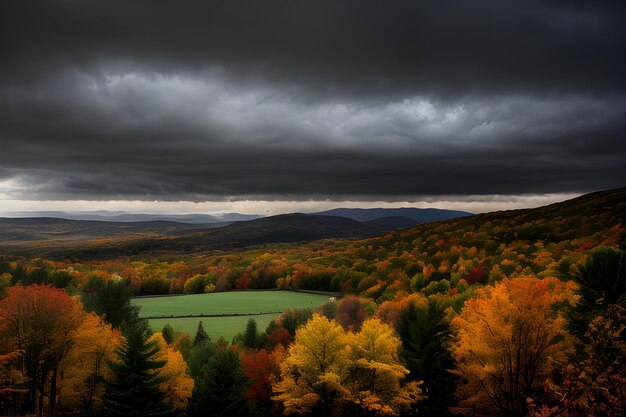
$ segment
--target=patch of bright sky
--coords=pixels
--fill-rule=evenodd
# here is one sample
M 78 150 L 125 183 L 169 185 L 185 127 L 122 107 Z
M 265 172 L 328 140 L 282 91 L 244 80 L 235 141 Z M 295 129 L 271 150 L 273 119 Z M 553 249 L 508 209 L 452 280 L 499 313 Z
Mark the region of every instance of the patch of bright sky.
M 197 202 L 183 201 L 154 201 L 120 200 L 99 201 L 87 200 L 51 200 L 45 201 L 0 199 L 0 216 L 15 212 L 44 211 L 94 211 L 101 210 L 153 214 L 217 214 L 233 212 L 248 214 L 271 215 L 298 212 L 314 212 L 337 208 L 397 208 L 401 207 L 434 208 L 461 210 L 477 213 L 512 209 L 537 207 L 576 197 L 581 194 L 562 193 L 554 194 L 522 195 L 451 196 L 439 197 L 428 197 L 417 200 L 395 201 L 344 201 L 322 200 L 293 201 L 285 200 L 242 200 Z M 0 187 L 0 198 L 2 192 Z

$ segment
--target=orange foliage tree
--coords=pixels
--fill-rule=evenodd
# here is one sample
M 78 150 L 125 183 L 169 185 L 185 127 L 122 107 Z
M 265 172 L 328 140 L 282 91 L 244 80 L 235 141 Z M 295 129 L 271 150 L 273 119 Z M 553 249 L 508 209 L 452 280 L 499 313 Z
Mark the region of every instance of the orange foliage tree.
M 70 350 L 77 335 L 76 331 L 84 320 L 86 315 L 79 300 L 68 295 L 66 291 L 45 285 L 34 285 L 26 287 L 16 286 L 8 289 L 8 296 L 0 302 L 0 340 L 5 341 L 6 345 L 3 349 L 8 351 L 19 350 L 23 353 L 23 372 L 29 379 L 26 408 L 26 412 L 43 416 L 46 397 L 48 400 L 48 416 L 54 417 L 59 394 L 58 387 L 60 366 Z
M 458 365 L 458 372 L 466 382 L 460 385 L 457 391 L 460 405 L 466 414 L 486 412 L 497 410 L 499 415 L 507 417 L 520 417 L 527 414 L 527 401 L 537 395 L 540 381 L 551 371 L 551 365 L 555 360 L 563 359 L 572 345 L 565 330 L 566 321 L 557 307 L 565 303 L 574 303 L 577 298 L 575 294 L 576 284 L 572 282 L 562 282 L 555 278 L 538 279 L 526 276 L 513 279 L 505 279 L 494 286 L 487 286 L 476 291 L 476 297 L 467 301 L 460 314 L 452 320 L 458 339 L 453 348 L 453 355 Z

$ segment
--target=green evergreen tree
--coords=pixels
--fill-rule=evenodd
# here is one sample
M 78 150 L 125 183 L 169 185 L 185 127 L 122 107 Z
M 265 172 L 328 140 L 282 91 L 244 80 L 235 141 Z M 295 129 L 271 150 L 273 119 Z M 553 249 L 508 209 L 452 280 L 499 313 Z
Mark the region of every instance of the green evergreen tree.
M 196 346 L 192 348 L 187 361 L 190 376 L 195 380 L 201 375 L 202 369 L 211 359 L 214 353 L 215 349 L 215 345 L 210 340 L 200 345 Z
M 175 340 L 175 336 L 173 327 L 169 324 L 165 324 L 161 331 L 162 334 L 164 339 L 168 345 L 172 343 Z
M 232 350 L 224 339 L 220 338 L 214 346 L 209 343 L 210 347 L 203 346 L 196 348 L 190 360 L 191 375 L 194 379 L 194 388 L 189 408 L 189 417 L 236 417 L 250 415 L 251 409 L 247 400 L 246 391 L 250 382 L 241 369 L 238 352 Z
M 125 321 L 122 326 L 122 333 L 126 339 L 122 346 L 116 350 L 118 360 L 109 364 L 113 372 L 113 378 L 106 385 L 103 414 L 111 417 L 122 416 L 126 417 L 143 416 L 166 416 L 171 414 L 171 410 L 162 402 L 163 395 L 159 390 L 158 386 L 161 381 L 157 373 L 164 365 L 165 361 L 156 361 L 154 358 L 159 349 L 157 343 L 147 341 L 152 333 L 146 319 L 135 318 Z
M 569 312 L 569 323 L 571 332 L 583 339 L 589 323 L 599 314 L 607 309 L 609 305 L 619 303 L 620 299 L 626 292 L 626 257 L 622 251 L 606 247 L 600 247 L 593 251 L 588 257 L 585 263 L 579 267 L 573 278 L 580 286 L 579 292 L 581 299 L 575 308 Z
M 130 300 L 132 293 L 130 288 L 124 280 L 110 280 L 102 283 L 93 291 L 84 295 L 83 300 L 85 307 L 88 311 L 92 311 L 99 315 L 104 315 L 106 321 L 114 327 L 119 327 L 124 320 L 133 319 L 138 313 L 139 307 L 130 305 Z
M 197 346 L 204 343 L 205 342 L 210 340 L 209 336 L 208 335 L 204 329 L 202 320 L 198 324 L 197 330 L 194 339 L 194 346 Z
M 254 319 L 250 318 L 248 321 L 245 332 L 243 336 L 243 342 L 244 346 L 252 349 L 257 348 L 258 344 L 258 339 L 257 324 Z
M 403 311 L 399 322 L 397 326 L 397 330 L 402 342 L 402 346 L 399 352 L 401 360 L 410 372 L 408 379 L 413 380 L 424 380 L 422 388 L 427 398 L 418 407 L 420 415 L 433 416 L 448 415 L 448 407 L 454 403 L 453 398 L 455 387 L 455 377 L 448 371 L 454 367 L 454 361 L 446 346 L 447 337 L 450 333 L 450 324 L 446 314 L 447 305 L 439 300 L 429 297 L 427 305 L 418 307 L 412 304 Z

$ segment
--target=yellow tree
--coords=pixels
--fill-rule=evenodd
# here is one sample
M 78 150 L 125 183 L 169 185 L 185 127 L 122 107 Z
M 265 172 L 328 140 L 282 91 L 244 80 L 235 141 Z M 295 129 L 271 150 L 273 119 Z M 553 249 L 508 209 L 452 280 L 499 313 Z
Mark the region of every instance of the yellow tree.
M 459 316 L 455 317 L 452 322 L 458 338 L 453 348 L 453 355 L 458 365 L 458 372 L 466 382 L 459 386 L 457 393 L 461 407 L 466 414 L 497 414 L 507 417 L 525 416 L 527 412 L 527 401 L 535 395 L 539 384 L 550 371 L 553 362 L 564 357 L 572 345 L 565 330 L 566 321 L 558 308 L 563 303 L 574 303 L 576 284 L 562 282 L 555 278 L 538 279 L 526 276 L 513 279 L 506 279 L 492 286 L 488 286 L 476 291 L 476 297 L 466 302 Z
M 373 415 L 388 416 L 397 416 L 400 412 L 410 410 L 412 404 L 416 403 L 421 397 L 421 391 L 416 381 L 403 383 L 405 378 L 409 371 L 401 365 L 398 356 L 398 349 L 402 343 L 392 327 L 376 318 L 365 321 L 359 333 L 353 335 L 353 369 L 350 386 L 353 393 L 353 401 L 365 412 Z
M 94 409 L 98 409 L 101 405 L 104 392 L 104 379 L 108 378 L 110 374 L 109 361 L 115 358 L 114 350 L 121 344 L 121 336 L 118 331 L 112 329 L 110 324 L 104 322 L 102 318 L 90 312 L 76 332 L 74 341 L 66 357 L 61 364 L 63 378 L 60 385 L 60 411 L 65 413 L 76 412 L 81 412 L 87 415 L 91 415 Z
M 165 365 L 159 370 L 159 378 L 161 381 L 158 387 L 164 396 L 164 402 L 170 405 L 172 409 L 179 412 L 186 410 L 194 387 L 194 381 L 187 373 L 187 365 L 181 353 L 167 344 L 161 333 L 157 332 L 148 341 L 156 341 L 159 347 L 159 351 L 155 356 L 155 361 L 165 361 Z
M 316 313 L 305 325 L 297 330 L 295 340 L 288 350 L 287 357 L 281 365 L 281 379 L 272 387 L 275 393 L 274 400 L 282 403 L 285 408 L 285 414 L 318 412 L 324 417 L 329 411 L 336 412 L 350 399 L 350 393 L 344 386 L 349 375 L 351 349 L 349 343 L 349 337 L 339 324 Z

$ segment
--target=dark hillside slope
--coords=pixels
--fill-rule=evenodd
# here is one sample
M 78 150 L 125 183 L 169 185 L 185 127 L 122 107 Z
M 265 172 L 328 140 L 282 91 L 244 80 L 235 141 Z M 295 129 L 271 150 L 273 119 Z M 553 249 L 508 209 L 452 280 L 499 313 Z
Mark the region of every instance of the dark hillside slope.
M 442 227 L 449 232 L 456 230 L 469 231 L 484 227 L 487 222 L 491 227 L 491 235 L 495 238 L 502 241 L 525 240 L 530 241 L 535 240 L 554 242 L 570 239 L 585 237 L 619 223 L 626 224 L 626 187 L 617 189 L 595 192 L 572 199 L 537 208 L 490 212 L 433 224 L 417 226 L 409 230 L 416 232 L 430 229 L 435 226 Z
M 407 217 L 401 216 L 391 216 L 387 217 L 383 217 L 368 221 L 366 223 L 384 226 L 396 229 L 409 227 L 420 223 L 416 221 Z
M 39 241 L 79 242 L 94 239 L 122 238 L 131 237 L 168 235 L 187 232 L 197 229 L 199 226 L 169 221 L 153 221 L 129 223 L 125 222 L 98 221 L 90 220 L 71 220 L 56 218 L 0 218 L 0 246 L 18 242 Z
M 258 219 L 244 222 L 237 222 L 225 227 L 213 229 L 173 238 L 143 241 L 130 248 L 153 249 L 181 250 L 188 251 L 203 251 L 217 249 L 236 248 L 260 244 L 298 242 L 306 242 L 329 238 L 363 238 L 381 235 L 390 229 L 390 227 L 359 222 L 351 219 L 329 216 L 317 216 L 301 214 L 287 214 Z
M 134 255 L 154 251 L 165 251 L 169 253 L 206 251 L 219 249 L 238 248 L 260 244 L 292 242 L 306 242 L 328 238 L 362 238 L 378 236 L 394 227 L 364 223 L 341 217 L 290 214 L 234 223 L 224 227 L 218 228 L 164 221 L 127 223 L 123 222 L 82 221 L 39 218 L 13 219 L 0 219 L 0 254 L 15 254 L 27 256 L 50 256 L 55 258 L 69 256 L 105 258 L 126 255 Z
M 387 217 L 403 217 L 411 219 L 416 223 L 423 223 L 432 222 L 462 217 L 471 215 L 472 213 L 462 211 L 430 208 L 426 209 L 414 208 L 374 208 L 370 209 L 350 208 L 339 208 L 312 214 L 318 215 L 347 217 L 356 220 L 365 222 Z
M 357 241 L 321 241 L 298 246 L 274 248 L 240 253 L 240 260 L 233 264 L 226 258 L 215 257 L 211 262 L 225 268 L 238 267 L 247 268 L 252 276 L 255 272 L 255 258 L 263 254 L 265 262 L 287 262 L 285 269 L 292 272 L 290 276 L 277 278 L 277 285 L 295 289 L 320 289 L 353 293 L 383 302 L 410 292 L 421 292 L 426 295 L 440 293 L 459 296 L 459 304 L 463 301 L 464 293 L 474 284 L 493 283 L 505 277 L 534 276 L 548 276 L 570 279 L 589 253 L 599 246 L 624 247 L 626 234 L 626 187 L 587 195 L 567 201 L 539 208 L 496 212 L 419 225 L 391 232 L 383 236 Z

